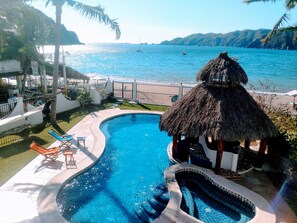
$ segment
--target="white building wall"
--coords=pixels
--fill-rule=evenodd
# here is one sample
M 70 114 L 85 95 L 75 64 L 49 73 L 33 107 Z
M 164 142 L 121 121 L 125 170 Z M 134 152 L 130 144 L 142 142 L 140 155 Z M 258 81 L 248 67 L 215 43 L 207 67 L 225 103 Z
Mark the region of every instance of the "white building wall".
M 78 100 L 68 100 L 63 94 L 59 93 L 58 95 L 57 93 L 57 108 L 56 112 L 57 114 L 60 113 L 70 110 L 74 109 L 75 108 L 80 107 L 80 104 Z
M 32 126 L 40 124 L 43 122 L 43 117 L 42 110 L 34 110 L 36 111 L 31 111 L 21 115 L 17 115 L 12 117 L 1 120 L 0 121 L 0 134 L 3 132 L 19 127 L 25 125 L 30 125 Z
M 21 70 L 20 61 L 14 60 L 3 60 L 1 61 L 0 62 L 0 73 L 2 73 L 17 72 Z
M 101 104 L 102 96 L 100 94 L 97 90 L 97 89 L 92 87 L 90 90 L 91 97 L 93 102 L 93 104 Z
M 223 152 L 223 154 L 221 164 L 221 168 L 230 170 L 235 171 L 237 170 L 238 156 L 238 154 L 236 154 L 229 152 Z M 199 139 L 199 143 L 202 145 L 206 155 L 212 163 L 212 167 L 214 168 L 216 163 L 216 159 L 217 151 L 209 149 L 206 144 L 205 139 L 204 137 L 200 136 Z
M 15 107 L 11 113 L 8 117 L 8 118 L 19 115 L 23 115 L 24 114 L 24 110 L 23 97 L 19 97 L 15 100 L 17 100 L 17 103 Z M 14 103 L 12 102 L 8 104 L 10 104 L 10 106 L 14 106 Z

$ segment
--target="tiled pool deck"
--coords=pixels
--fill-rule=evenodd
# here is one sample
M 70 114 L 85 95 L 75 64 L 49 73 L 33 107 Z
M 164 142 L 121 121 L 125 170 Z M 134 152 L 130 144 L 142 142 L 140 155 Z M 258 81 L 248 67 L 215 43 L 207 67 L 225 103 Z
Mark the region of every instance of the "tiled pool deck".
M 86 137 L 85 148 L 81 145 L 77 147 L 75 142 L 72 147 L 74 153 L 74 157 L 76 161 L 76 166 L 70 166 L 66 168 L 64 156 L 62 150 L 56 162 L 47 162 L 41 163 L 43 157 L 39 156 L 32 161 L 8 181 L 0 188 L 0 223 L 29 223 L 53 222 L 57 223 L 65 221 L 57 211 L 55 203 L 56 193 L 60 188 L 62 183 L 71 176 L 78 173 L 98 159 L 102 153 L 105 145 L 104 135 L 99 131 L 99 124 L 107 118 L 123 114 L 134 113 L 141 113 L 138 111 L 123 111 L 119 109 L 112 109 L 91 113 L 75 126 L 66 133 L 70 134 L 74 134 L 74 140 L 78 137 Z M 273 200 L 272 206 L 277 216 L 277 222 L 286 222 L 290 223 L 297 222 L 297 218 L 281 197 L 277 196 L 277 192 L 262 172 L 250 172 L 245 175 L 245 177 L 238 182 L 263 196 L 270 204 Z M 50 146 L 56 146 L 60 144 L 57 141 Z

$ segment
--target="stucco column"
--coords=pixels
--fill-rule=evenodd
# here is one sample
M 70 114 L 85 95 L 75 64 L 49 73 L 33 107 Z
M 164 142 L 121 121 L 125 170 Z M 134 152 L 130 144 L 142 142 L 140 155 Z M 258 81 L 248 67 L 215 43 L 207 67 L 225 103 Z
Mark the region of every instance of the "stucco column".
M 182 98 L 183 94 L 183 84 L 181 83 L 179 87 L 179 90 L 178 99 Z
M 137 99 L 137 84 L 135 79 L 134 82 L 132 84 L 132 100 L 136 101 Z
M 261 139 L 258 153 L 255 164 L 255 168 L 257 169 L 261 169 L 262 166 L 264 161 L 265 152 L 267 148 L 267 142 L 268 138 L 264 138 L 262 139 Z

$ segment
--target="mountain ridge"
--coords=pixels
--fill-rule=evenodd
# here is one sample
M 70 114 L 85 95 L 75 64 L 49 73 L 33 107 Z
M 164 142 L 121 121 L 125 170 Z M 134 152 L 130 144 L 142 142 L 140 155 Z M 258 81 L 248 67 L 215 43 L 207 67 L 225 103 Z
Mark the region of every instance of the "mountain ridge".
M 38 19 L 42 22 L 44 30 L 43 36 L 44 37 L 39 40 L 39 44 L 50 45 L 54 45 L 55 43 L 55 21 L 51 18 L 38 9 L 31 7 L 31 9 L 35 14 Z M 62 23 L 61 28 L 61 44 L 64 45 L 81 45 L 85 43 L 81 43 L 77 35 L 74 31 L 67 30 L 67 29 Z
M 262 44 L 261 39 L 265 38 L 270 31 L 269 29 L 258 29 L 256 30 L 248 29 L 245 30 L 237 30 L 232 32 L 224 33 L 208 33 L 204 34 L 200 33 L 192 34 L 185 37 L 178 37 L 171 40 L 166 40 L 159 43 L 162 45 L 179 45 L 202 46 L 228 46 L 237 47 L 254 48 L 258 48 L 295 50 L 297 49 L 297 41 L 294 41 L 294 37 L 296 37 L 297 32 L 289 31 L 279 32 L 268 41 Z

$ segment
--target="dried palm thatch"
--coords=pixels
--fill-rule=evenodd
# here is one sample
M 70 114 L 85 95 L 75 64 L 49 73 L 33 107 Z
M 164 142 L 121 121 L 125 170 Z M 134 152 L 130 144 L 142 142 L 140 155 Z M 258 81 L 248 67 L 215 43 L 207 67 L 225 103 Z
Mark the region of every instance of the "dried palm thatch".
M 181 134 L 187 137 L 211 136 L 215 140 L 233 141 L 246 140 L 252 140 L 275 136 L 278 132 L 276 127 L 252 97 L 239 83 L 246 83 L 248 79 L 245 73 L 238 63 L 227 56 L 227 53 L 221 53 L 219 57 L 209 62 L 198 74 L 198 79 L 205 81 L 192 89 L 178 101 L 174 104 L 162 115 L 160 123 L 160 129 L 167 131 L 169 135 L 177 135 Z M 219 74 L 220 81 L 216 81 Z
M 68 66 L 66 66 L 66 74 L 67 78 L 76 79 L 87 80 L 91 79 L 88 76 L 84 75 L 81 73 Z M 51 76 L 53 75 L 53 65 L 47 63 L 46 66 L 46 73 Z M 59 76 L 62 77 L 63 77 L 63 66 L 61 65 L 59 65 Z
M 242 68 L 237 61 L 228 57 L 227 52 L 222 52 L 224 53 L 220 53 L 218 57 L 214 59 L 209 61 L 200 71 L 197 75 L 196 78 L 197 81 L 203 81 L 209 84 L 209 85 L 220 84 L 224 86 L 228 86 L 239 85 L 240 83 L 245 84 L 248 82 L 248 78 L 245 72 Z
M 192 89 L 178 101 L 174 104 L 162 115 L 160 123 L 160 129 L 167 131 L 169 135 L 176 135 L 181 134 L 187 137 L 212 136 L 214 140 L 234 141 L 262 139 L 262 138 L 275 136 L 277 133 L 277 129 L 265 113 L 260 108 L 256 102 L 245 89 L 244 87 L 240 86 L 229 88 L 210 86 L 203 82 Z

